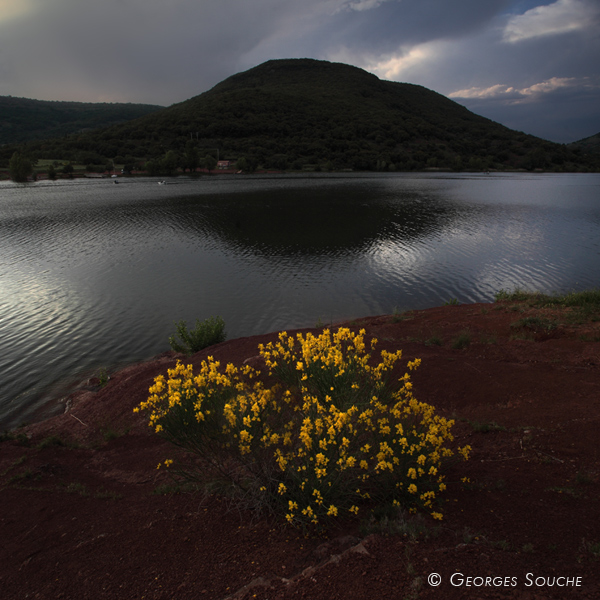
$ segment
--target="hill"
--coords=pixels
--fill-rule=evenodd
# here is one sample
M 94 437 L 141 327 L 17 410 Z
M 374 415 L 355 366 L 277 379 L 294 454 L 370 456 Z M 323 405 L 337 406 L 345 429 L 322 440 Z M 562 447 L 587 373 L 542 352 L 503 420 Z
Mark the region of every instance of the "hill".
M 569 147 L 573 149 L 579 149 L 585 153 L 593 153 L 600 154 L 600 133 L 569 144 Z
M 94 103 L 45 101 L 7 96 L 0 96 L 0 145 L 59 137 L 89 129 L 103 128 L 134 119 L 159 110 L 164 107 L 154 105 L 119 103 Z
M 420 170 L 428 168 L 484 170 L 493 169 L 596 170 L 599 162 L 575 150 L 515 131 L 473 113 L 442 95 L 417 85 L 385 81 L 354 66 L 309 59 L 271 60 L 257 67 L 230 77 L 201 95 L 138 119 L 97 132 L 73 135 L 68 138 L 29 145 L 28 151 L 40 158 L 59 158 L 75 160 L 83 154 L 92 152 L 109 159 L 118 155 L 158 160 L 171 150 L 171 162 L 176 158 L 181 168 L 206 155 L 236 160 L 243 157 L 249 169 L 258 166 L 277 169 L 315 168 L 370 170 Z

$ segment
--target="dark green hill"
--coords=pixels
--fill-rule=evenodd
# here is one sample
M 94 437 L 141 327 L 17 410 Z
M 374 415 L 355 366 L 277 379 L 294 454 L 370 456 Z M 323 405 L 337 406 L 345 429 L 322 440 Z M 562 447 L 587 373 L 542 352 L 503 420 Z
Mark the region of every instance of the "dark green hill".
M 98 132 L 71 136 L 66 140 L 50 141 L 30 146 L 29 151 L 40 158 L 65 158 L 73 160 L 83 153 L 93 152 L 109 159 L 117 155 L 148 159 L 161 158 L 168 150 L 182 158 L 186 152 L 235 160 L 244 157 L 249 165 L 280 169 L 302 169 L 312 165 L 321 168 L 373 170 L 458 169 L 514 169 L 577 170 L 597 167 L 594 160 L 560 145 L 515 131 L 475 114 L 445 97 L 421 86 L 385 81 L 356 67 L 308 59 L 287 59 L 270 61 L 227 79 L 203 94 L 142 118 Z
M 132 120 L 164 108 L 159 106 L 141 104 L 64 102 L 44 101 L 0 95 L 0 144 L 8 144 L 59 137 L 89 129 L 102 128 Z
M 575 149 L 579 148 L 582 152 L 587 153 L 593 153 L 600 154 L 600 132 L 598 134 L 579 140 L 568 145 L 570 148 Z

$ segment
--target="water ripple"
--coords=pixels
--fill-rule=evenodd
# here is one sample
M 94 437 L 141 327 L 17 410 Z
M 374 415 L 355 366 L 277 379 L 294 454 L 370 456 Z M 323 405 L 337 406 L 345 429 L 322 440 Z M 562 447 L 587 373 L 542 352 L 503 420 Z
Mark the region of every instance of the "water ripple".
M 332 176 L 178 178 L 172 185 L 158 186 L 153 178 L 124 179 L 119 187 L 106 180 L 67 180 L 20 185 L 0 181 L 0 366 L 4 375 L 0 396 L 0 429 L 37 417 L 47 404 L 102 367 L 112 368 L 165 351 L 176 320 L 223 316 L 230 338 L 392 311 L 437 305 L 455 297 L 464 302 L 491 300 L 498 289 L 520 287 L 550 292 L 599 285 L 600 177 L 498 175 L 493 177 L 441 175 L 352 175 Z

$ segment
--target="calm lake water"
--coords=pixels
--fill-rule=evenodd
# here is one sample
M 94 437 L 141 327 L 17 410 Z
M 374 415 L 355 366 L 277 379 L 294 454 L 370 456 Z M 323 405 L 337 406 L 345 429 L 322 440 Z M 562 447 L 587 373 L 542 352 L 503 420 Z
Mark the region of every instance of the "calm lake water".
M 230 338 L 377 314 L 436 306 L 456 297 L 461 302 L 491 301 L 498 290 L 518 287 L 551 293 L 600 286 L 600 175 L 458 174 L 334 174 L 309 176 L 227 176 L 171 179 L 164 187 L 151 178 L 110 180 L 75 180 L 24 184 L 0 182 L 0 431 L 63 410 L 56 401 L 74 385 L 105 367 L 110 371 L 169 349 L 168 338 L 175 330 L 174 321 L 222 315 Z

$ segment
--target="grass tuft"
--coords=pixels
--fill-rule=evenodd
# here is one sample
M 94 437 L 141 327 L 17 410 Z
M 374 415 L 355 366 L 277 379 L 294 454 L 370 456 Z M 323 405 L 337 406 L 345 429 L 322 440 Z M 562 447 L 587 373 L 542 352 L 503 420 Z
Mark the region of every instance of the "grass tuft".
M 535 332 L 545 331 L 548 332 L 556 329 L 557 325 L 556 321 L 540 317 L 533 316 L 531 317 L 525 317 L 514 322 L 510 326 L 514 329 L 526 329 Z
M 63 447 L 67 445 L 59 436 L 53 435 L 54 436 L 49 436 L 45 438 L 37 445 L 37 449 L 42 449 L 50 447 Z
M 507 428 L 494 422 L 485 422 L 469 421 L 469 423 L 472 427 L 475 432 L 484 433 L 503 431 Z
M 73 493 L 78 494 L 83 497 L 89 497 L 90 493 L 85 484 L 74 482 L 67 486 L 65 491 L 69 493 Z
M 407 511 L 389 504 L 387 505 L 378 507 L 372 511 L 368 518 L 361 523 L 360 528 L 361 534 L 364 536 L 375 533 L 385 536 L 402 536 L 407 538 L 411 541 L 426 540 L 438 533 L 438 528 L 430 528 L 421 514 L 409 515 Z
M 458 335 L 452 342 L 452 348 L 460 350 L 461 349 L 465 349 L 470 346 L 471 340 L 471 335 L 469 331 L 465 330 Z
M 572 292 L 565 294 L 559 294 L 549 295 L 538 292 L 526 292 L 518 288 L 513 291 L 501 290 L 495 294 L 495 302 L 526 302 L 531 306 L 540 308 L 545 307 L 559 306 L 566 307 L 589 307 L 600 311 L 600 288 L 596 288 L 579 292 Z
M 441 346 L 443 345 L 443 341 L 439 335 L 433 335 L 433 336 L 429 338 L 425 341 L 425 345 L 430 346 L 432 345 Z
M 406 320 L 410 320 L 414 318 L 414 312 L 410 310 L 401 311 L 395 306 L 392 315 L 392 322 L 397 323 Z

